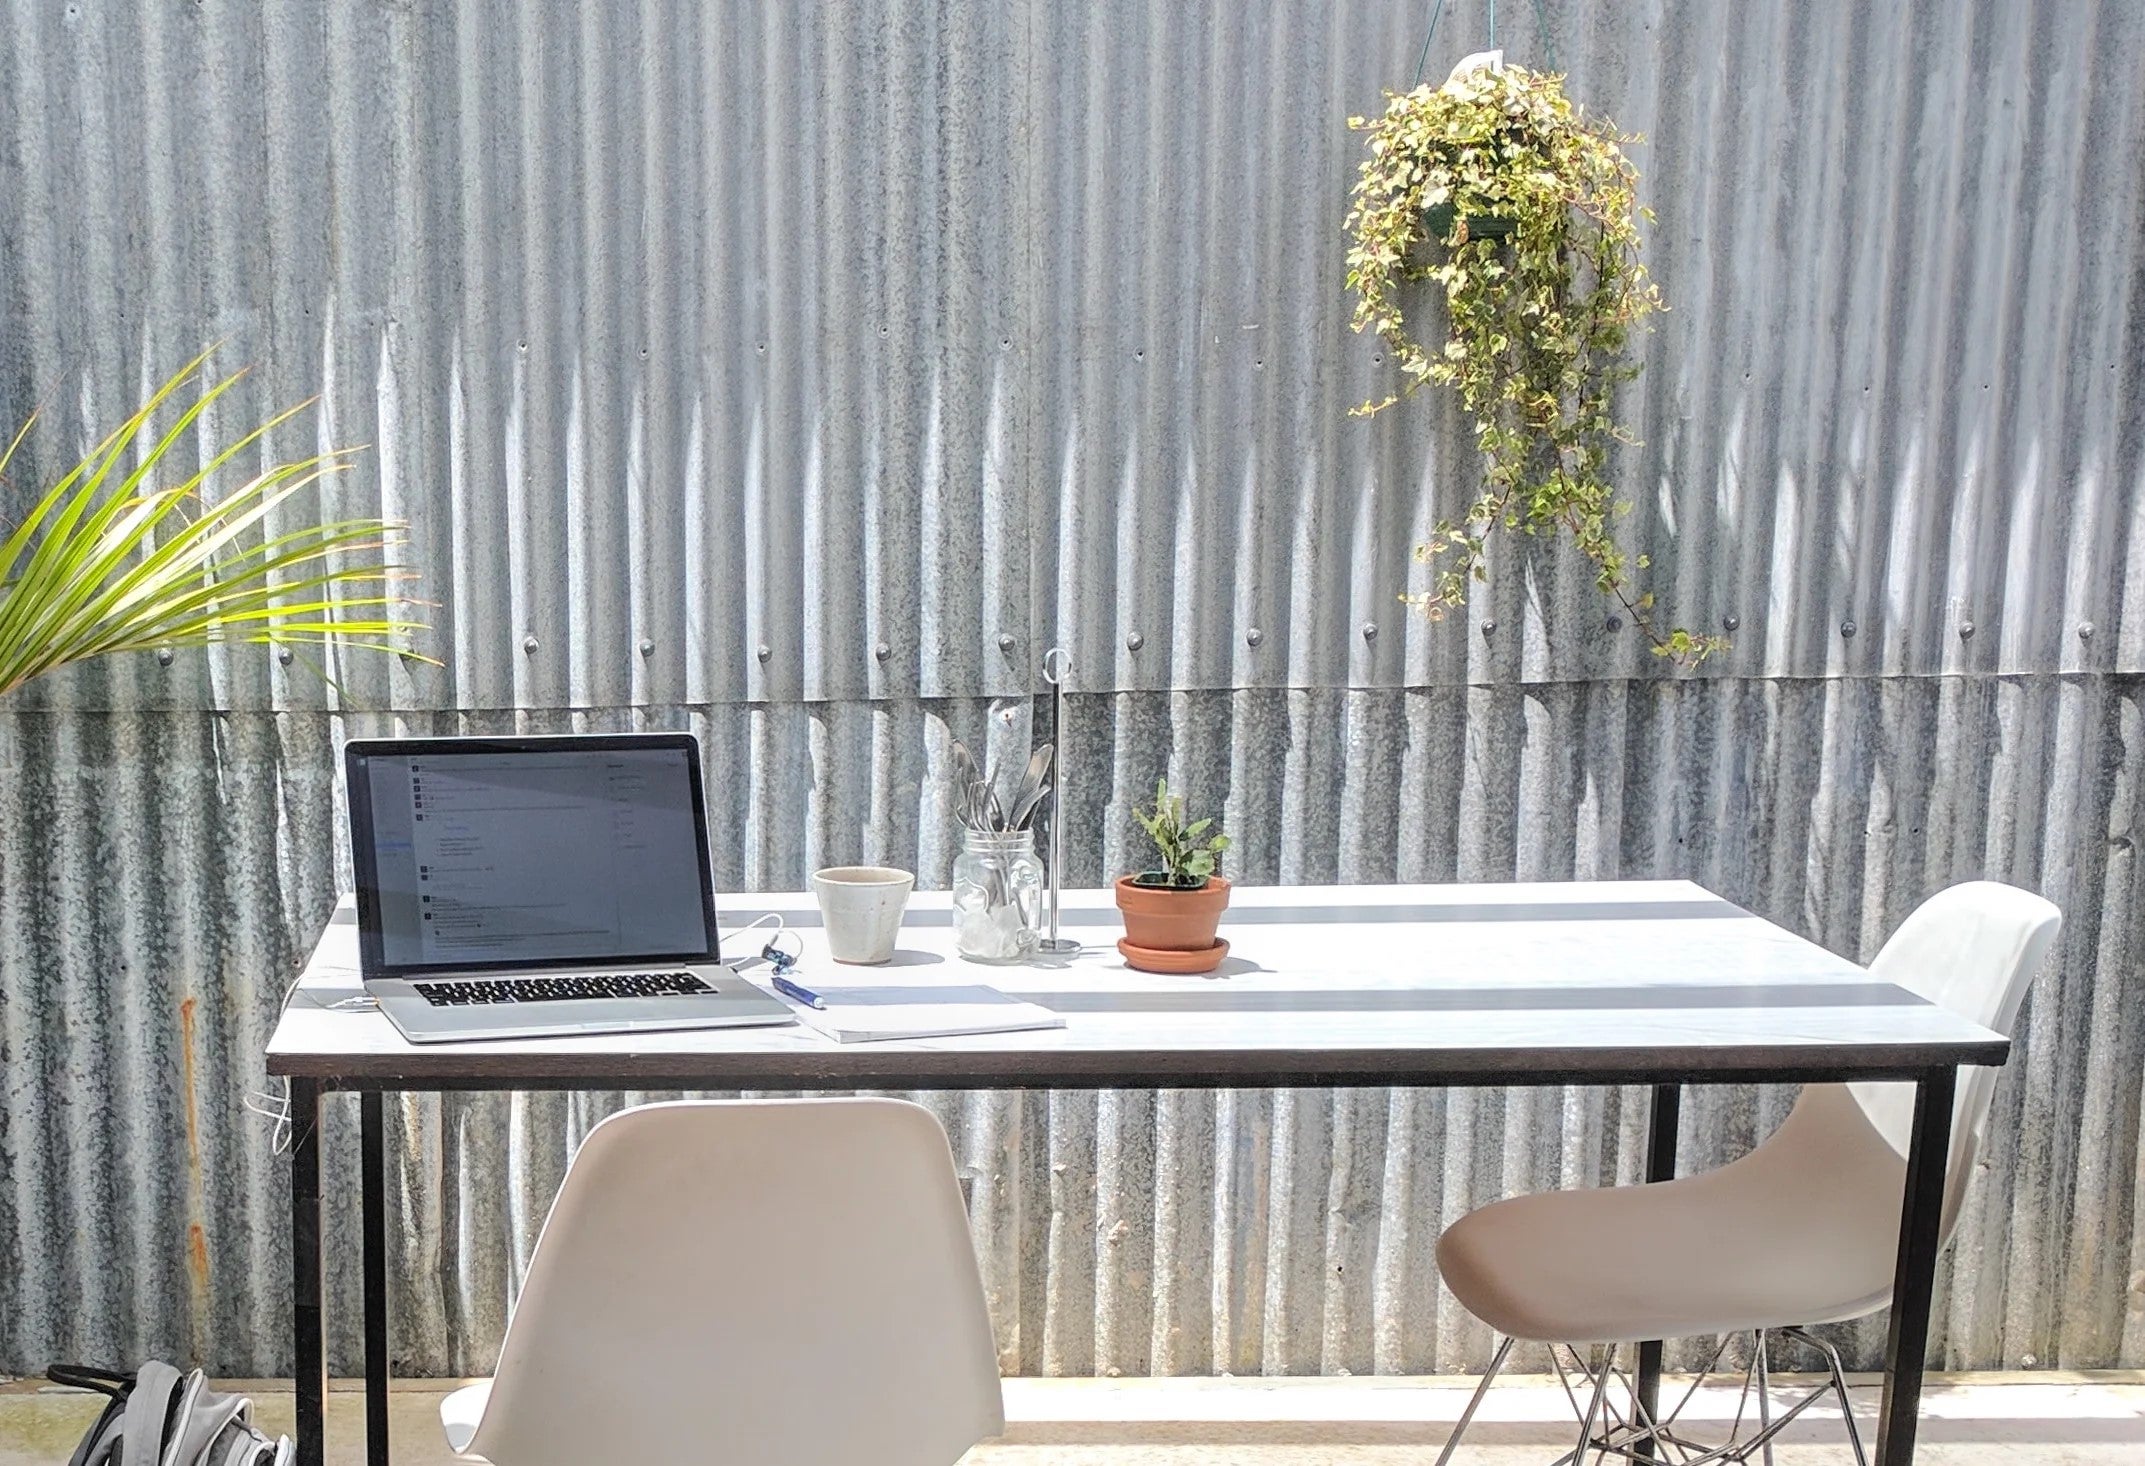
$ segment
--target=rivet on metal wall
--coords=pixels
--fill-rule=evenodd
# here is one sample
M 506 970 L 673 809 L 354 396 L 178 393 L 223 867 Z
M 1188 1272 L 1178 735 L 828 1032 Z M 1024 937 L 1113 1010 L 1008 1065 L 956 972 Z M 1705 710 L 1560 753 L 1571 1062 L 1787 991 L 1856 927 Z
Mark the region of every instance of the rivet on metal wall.
M 639 644 L 639 653 L 645 659 L 652 657 L 655 648 L 655 644 L 652 639 L 642 639 Z
M 1497 623 L 1493 620 L 1486 620 L 1481 625 L 1481 633 L 1486 638 L 1493 636 L 1497 628 Z
M 538 638 L 533 633 L 525 634 L 522 643 L 522 649 L 526 655 L 534 655 L 539 649 L 540 643 Z
M 1363 639 L 1367 642 L 1376 640 L 1378 629 L 1376 623 L 1367 621 L 1361 625 L 1360 633 Z
M 1723 617 L 1722 623 L 1724 630 L 1732 633 L 1739 629 L 1740 623 L 1740 617 L 1732 613 Z
M 1001 633 L 997 639 L 997 647 L 1003 653 L 1009 655 L 1013 653 L 1017 644 L 1016 638 L 1010 633 Z
M 877 643 L 874 648 L 874 655 L 877 660 L 883 663 L 891 657 L 891 646 L 887 643 L 882 641 Z
M 156 658 L 160 666 L 169 668 L 173 663 L 176 656 L 171 648 L 166 647 L 157 649 Z
M 2080 623 L 2077 633 L 2081 639 L 2090 639 L 2094 633 L 2094 624 L 2090 622 Z
M 286 667 L 290 666 L 294 660 L 294 653 L 289 647 L 278 648 L 276 655 L 278 663 Z
M 1850 620 L 1842 623 L 1840 627 L 1840 635 L 1844 638 L 1851 638 L 1856 634 L 1858 629 L 1856 623 Z
M 1261 628 L 1254 626 L 1247 630 L 1245 638 L 1247 646 L 1257 648 L 1263 642 L 1264 634 Z
M 1144 647 L 1144 636 L 1140 633 L 1135 631 L 1126 635 L 1125 644 L 1128 651 L 1136 653 Z
M 755 655 L 758 661 L 764 664 L 771 660 L 772 650 L 769 645 L 762 643 L 757 646 Z
M 1963 621 L 1958 628 L 1958 634 L 1961 639 L 1970 639 L 1975 633 L 1976 627 L 1972 621 Z
M 1623 622 L 1619 616 L 1612 614 L 1605 618 L 1605 631 L 1612 634 L 1622 630 Z

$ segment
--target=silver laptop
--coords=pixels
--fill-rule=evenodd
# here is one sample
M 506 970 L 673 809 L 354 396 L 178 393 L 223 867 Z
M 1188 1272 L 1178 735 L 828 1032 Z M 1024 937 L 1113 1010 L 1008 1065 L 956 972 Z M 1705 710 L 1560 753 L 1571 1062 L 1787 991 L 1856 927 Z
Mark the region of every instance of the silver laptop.
M 698 745 L 690 734 L 352 741 L 345 751 L 363 977 L 385 1015 L 413 1043 L 793 1023 L 788 1007 L 721 965 Z

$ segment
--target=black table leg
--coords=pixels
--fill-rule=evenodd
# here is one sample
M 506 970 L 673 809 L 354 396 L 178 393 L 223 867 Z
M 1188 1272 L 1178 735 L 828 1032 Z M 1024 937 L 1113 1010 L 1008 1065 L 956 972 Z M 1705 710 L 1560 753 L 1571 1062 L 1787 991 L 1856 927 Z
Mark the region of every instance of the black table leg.
M 1653 1086 L 1646 1172 L 1648 1183 L 1674 1179 L 1677 1169 L 1677 1150 L 1680 1115 L 1680 1084 L 1662 1084 Z M 1662 1340 L 1640 1342 L 1634 1387 L 1644 1420 L 1653 1421 L 1658 1410 L 1663 1351 Z M 1635 1443 L 1634 1454 L 1647 1460 L 1655 1457 L 1654 1442 L 1649 1438 Z
M 320 1194 L 320 1090 L 317 1080 L 295 1078 L 289 1081 L 291 1181 L 292 1311 L 294 1332 L 295 1466 L 323 1466 L 327 1379 L 323 1298 L 322 1213 Z
M 362 1262 L 366 1384 L 367 1460 L 370 1466 L 389 1466 L 388 1390 L 390 1373 L 386 1242 L 384 1096 L 380 1090 L 365 1090 L 360 1097 L 362 1170 Z
M 1949 1067 L 1926 1072 L 1918 1081 L 1889 1323 L 1883 1390 L 1875 1457 L 1876 1466 L 1909 1466 L 1913 1458 L 1926 1358 L 1948 1164 L 1956 1072 Z

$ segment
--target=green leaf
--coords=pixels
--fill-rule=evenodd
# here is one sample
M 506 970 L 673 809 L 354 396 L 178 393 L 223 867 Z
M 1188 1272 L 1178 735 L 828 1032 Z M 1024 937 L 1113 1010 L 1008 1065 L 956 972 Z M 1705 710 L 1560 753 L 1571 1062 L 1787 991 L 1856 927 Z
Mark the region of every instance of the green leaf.
M 1185 821 L 1186 801 L 1181 795 L 1171 795 L 1164 779 L 1157 783 L 1155 810 L 1152 815 L 1143 815 L 1135 806 L 1134 815 L 1155 845 L 1161 874 L 1194 884 L 1213 869 L 1214 852 L 1226 847 L 1227 839 L 1217 834 L 1201 849 L 1195 842 L 1198 836 L 1213 825 L 1212 817 L 1204 817 L 1188 825 Z
M 182 449 L 209 407 L 242 380 L 242 373 L 200 385 L 206 353 L 183 367 L 39 499 L 0 548 L 0 695 L 57 668 L 120 651 L 242 642 L 344 646 L 412 655 L 408 638 L 425 628 L 410 611 L 416 604 L 392 590 L 408 573 L 373 556 L 396 541 L 395 527 L 375 518 L 310 523 L 270 533 L 269 522 L 300 490 L 347 466 L 342 449 L 273 465 L 219 498 L 210 498 L 216 473 L 310 403 L 274 415 L 213 453 Z M 174 485 L 148 492 L 141 487 L 175 465 L 181 471 Z M 4 470 L 31 428 L 27 421 L 0 457 Z M 151 423 L 175 400 L 180 410 L 151 438 Z
M 1633 139 L 1570 102 L 1561 77 L 1510 65 L 1388 97 L 1384 113 L 1361 124 L 1366 144 L 1345 220 L 1352 328 L 1381 336 L 1403 381 L 1398 391 L 1353 409 L 1363 417 L 1389 409 L 1428 380 L 1452 388 L 1475 430 L 1485 496 L 1454 528 L 1443 525 L 1416 553 L 1425 562 L 1449 550 L 1453 564 L 1435 574 L 1432 591 L 1406 597 L 1431 616 L 1463 602 L 1470 583 L 1486 580 L 1485 540 L 1497 534 L 1563 535 L 1594 566 L 1596 585 L 1631 614 L 1654 644 L 1692 661 L 1703 656 L 1711 637 L 1671 643 L 1652 621 L 1652 600 L 1638 595 L 1611 525 L 1631 507 L 1613 486 L 1611 450 L 1636 438 L 1614 415 L 1613 388 L 1639 373 L 1630 340 L 1663 303 L 1641 260 L 1640 225 L 1652 216 L 1636 200 L 1638 173 L 1623 150 Z M 1410 326 L 1419 306 L 1443 309 L 1434 333 Z M 1489 217 L 1510 225 L 1501 239 L 1477 227 Z M 1449 238 L 1439 239 L 1430 206 L 1449 224 Z M 1412 281 L 1434 282 L 1418 303 Z

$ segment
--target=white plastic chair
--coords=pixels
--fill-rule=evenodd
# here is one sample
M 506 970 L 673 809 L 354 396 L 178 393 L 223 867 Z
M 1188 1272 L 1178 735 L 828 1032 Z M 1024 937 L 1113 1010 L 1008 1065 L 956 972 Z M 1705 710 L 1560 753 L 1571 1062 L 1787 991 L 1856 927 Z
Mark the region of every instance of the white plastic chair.
M 440 1410 L 451 1449 L 504 1466 L 586 1466 L 593 1462 L 735 1463 L 753 1466 L 946 1466 L 1004 1426 L 994 1342 L 948 1142 L 934 1115 L 917 1105 L 887 1098 L 666 1103 L 627 1110 L 596 1125 L 574 1159 L 539 1240 L 505 1338 L 496 1378 L 450 1394 Z
M 1592 1393 L 1582 1408 L 1579 1460 L 1604 1442 L 1594 1423 L 1626 1447 L 1651 1436 L 1672 1443 L 1674 1410 L 1659 1419 L 1601 1414 L 1618 1343 L 1752 1332 L 1759 1432 L 1708 1459 L 1747 1459 L 1799 1413 L 1828 1392 L 1822 1385 L 1774 1422 L 1767 1407 L 1765 1334 L 1782 1330 L 1824 1352 L 1857 1459 L 1862 1458 L 1836 1353 L 1799 1327 L 1850 1320 L 1886 1307 L 1893 1279 L 1914 1100 L 1911 1084 L 1808 1085 L 1781 1127 L 1752 1153 L 1715 1171 L 1663 1183 L 1526 1196 L 1483 1207 L 1446 1229 L 1436 1251 L 1444 1281 L 1465 1308 L 1504 1336 L 1439 1461 L 1449 1460 L 1515 1340 L 1572 1346 L 1609 1345 L 1599 1369 L 1580 1365 Z M 1869 965 L 1871 974 L 2008 1035 L 2033 976 L 2056 940 L 2061 915 L 2046 899 L 2002 884 L 1975 881 L 1943 891 L 1912 913 Z M 1969 1067 L 1956 1087 L 1941 1235 L 1948 1242 L 1983 1138 L 1998 1071 Z

